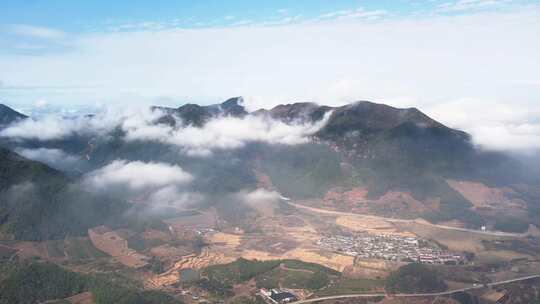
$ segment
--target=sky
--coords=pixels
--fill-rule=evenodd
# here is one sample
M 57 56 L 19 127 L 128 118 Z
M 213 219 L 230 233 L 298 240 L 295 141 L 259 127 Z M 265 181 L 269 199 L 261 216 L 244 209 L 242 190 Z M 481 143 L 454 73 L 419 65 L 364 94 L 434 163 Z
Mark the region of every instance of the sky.
M 370 100 L 400 107 L 416 107 L 446 124 L 472 133 L 480 144 L 499 149 L 540 149 L 540 21 L 540 2 L 527 0 L 457 0 L 331 1 L 327 0 L 261 1 L 71 1 L 2 0 L 0 12 L 0 102 L 25 111 L 46 111 L 51 108 L 67 111 L 76 107 L 127 106 L 149 104 L 176 106 L 189 102 L 206 104 L 219 102 L 233 96 L 244 96 L 248 108 L 269 107 L 282 103 L 310 101 L 331 105 L 339 105 L 358 100 Z

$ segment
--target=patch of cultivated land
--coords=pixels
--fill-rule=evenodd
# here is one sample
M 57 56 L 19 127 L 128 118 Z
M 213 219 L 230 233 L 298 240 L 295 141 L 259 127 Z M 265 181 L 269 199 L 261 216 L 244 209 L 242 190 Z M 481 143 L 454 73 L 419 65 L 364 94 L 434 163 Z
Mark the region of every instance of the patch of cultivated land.
M 349 256 L 331 253 L 322 254 L 318 249 L 297 248 L 280 255 L 272 255 L 265 251 L 249 250 L 242 253 L 241 256 L 247 259 L 270 260 L 287 259 L 297 259 L 306 262 L 319 264 L 338 271 L 342 271 L 346 267 L 353 264 L 354 258 Z
M 196 230 L 216 228 L 216 215 L 214 211 L 211 210 L 206 212 L 187 216 L 183 216 L 176 218 L 164 220 L 165 223 L 169 225 L 173 232 L 179 236 Z
M 380 279 L 386 278 L 391 272 L 396 270 L 406 263 L 394 262 L 385 260 L 375 259 L 356 259 L 353 265 L 346 267 L 343 272 L 343 275 L 348 278 L 355 279 L 371 279 L 375 278 Z
M 414 236 L 414 234 L 405 231 L 401 231 L 397 229 L 395 225 L 386 221 L 380 219 L 370 218 L 361 218 L 357 216 L 338 216 L 336 219 L 336 224 L 343 227 L 347 228 L 353 231 L 363 231 L 376 234 L 387 234 L 400 235 L 405 237 Z
M 99 226 L 88 231 L 90 239 L 93 245 L 100 250 L 110 255 L 126 266 L 134 268 L 139 268 L 147 265 L 147 257 L 129 248 L 127 240 L 117 233 L 104 226 Z
M 18 250 L 18 251 L 17 255 L 23 259 L 35 257 L 39 257 L 44 259 L 48 259 L 48 254 L 46 246 L 46 244 L 41 242 L 30 242 L 22 241 L 24 242 L 19 242 L 14 245 L 13 247 Z
M 476 254 L 476 261 L 479 265 L 489 262 L 511 261 L 516 258 L 531 257 L 509 250 L 487 250 L 482 241 L 494 241 L 512 238 L 507 237 L 487 235 L 465 231 L 444 229 L 418 220 L 406 220 L 388 221 L 383 218 L 370 216 L 345 214 L 331 210 L 302 210 L 292 215 L 284 215 L 260 216 L 253 220 L 253 232 L 240 232 L 232 226 L 218 232 L 211 230 L 201 230 L 205 241 L 208 245 L 198 254 L 174 255 L 178 246 L 171 243 L 155 247 L 145 252 L 162 258 L 168 256 L 171 265 L 164 274 L 149 276 L 145 284 L 148 288 L 164 288 L 180 281 L 178 270 L 185 269 L 201 270 L 208 266 L 230 263 L 239 258 L 262 261 L 294 259 L 317 264 L 342 272 L 342 276 L 332 281 L 328 288 L 318 291 L 322 294 L 366 293 L 383 291 L 385 277 L 392 271 L 399 267 L 401 263 L 378 260 L 355 259 L 354 257 L 319 248 L 315 242 L 326 234 L 343 231 L 356 232 L 367 232 L 374 235 L 387 234 L 416 237 L 427 240 L 433 240 L 452 251 L 460 252 L 469 251 Z M 308 271 L 290 269 L 280 266 L 260 278 L 258 282 L 265 285 L 286 286 L 293 288 L 300 288 L 306 284 L 312 274 Z M 169 221 L 176 233 L 191 229 L 204 229 L 216 222 L 207 213 L 204 217 L 190 216 Z M 460 276 L 451 275 L 457 266 L 449 266 L 444 272 L 444 277 L 457 287 L 467 283 Z M 247 291 L 252 292 L 253 286 L 248 287 L 241 284 L 233 287 L 243 295 Z M 165 239 L 168 234 L 163 232 L 160 239 Z M 195 223 L 197 218 L 203 219 L 203 223 Z M 474 277 L 474 281 L 478 283 L 479 277 Z M 501 270 L 496 273 L 502 275 Z
M 197 255 L 193 254 L 182 257 L 175 262 L 170 269 L 163 273 L 158 275 L 153 275 L 145 281 L 145 285 L 148 288 L 161 288 L 176 283 L 180 281 L 180 275 L 178 271 L 184 269 L 191 269 L 198 270 L 213 265 L 224 264 L 232 262 L 237 258 L 227 254 L 225 254 L 223 250 L 217 246 L 210 246 L 203 249 L 200 254 Z
M 327 192 L 322 201 L 318 203 L 327 208 L 355 213 L 364 213 L 383 214 L 389 216 L 396 216 L 412 218 L 416 217 L 423 212 L 428 210 L 435 205 L 437 205 L 437 201 L 433 200 L 429 200 L 422 202 L 415 199 L 409 192 L 393 191 L 388 191 L 378 198 L 374 199 L 368 198 L 368 190 L 364 187 L 355 187 L 348 189 L 338 187 Z
M 493 260 L 503 259 L 504 260 L 509 260 L 517 258 L 522 258 L 528 256 L 513 251 L 487 250 L 482 243 L 483 240 L 491 241 L 508 239 L 504 237 L 500 237 L 470 233 L 466 232 L 442 229 L 432 226 L 416 224 L 417 223 L 396 223 L 396 225 L 417 235 L 422 238 L 434 240 L 439 243 L 445 246 L 450 250 L 455 251 L 467 251 L 475 253 L 478 259 Z
M 65 299 L 67 301 L 72 304 L 93 304 L 94 302 L 92 293 L 88 292 L 84 292 Z
M 218 232 L 219 233 L 212 234 L 209 238 L 212 244 L 213 243 L 219 243 L 223 244 L 227 246 L 235 247 L 240 245 L 241 240 L 241 236 L 233 234 Z
M 89 238 L 85 237 L 77 237 L 75 238 L 67 238 L 64 242 L 64 249 L 66 254 L 69 258 L 76 259 L 93 259 L 103 257 L 107 257 L 108 255 L 94 247 L 92 243 Z
M 457 191 L 473 204 L 475 208 L 488 208 L 509 210 L 524 209 L 527 203 L 520 199 L 514 198 L 516 194 L 515 191 L 508 187 L 498 188 L 491 188 L 482 183 L 476 182 L 465 181 L 447 180 L 447 182 L 453 189 Z
M 336 282 L 332 285 L 317 292 L 316 292 L 314 297 L 318 297 L 336 295 L 346 294 L 367 293 L 373 293 L 384 292 L 385 280 L 375 279 L 354 279 L 342 277 Z

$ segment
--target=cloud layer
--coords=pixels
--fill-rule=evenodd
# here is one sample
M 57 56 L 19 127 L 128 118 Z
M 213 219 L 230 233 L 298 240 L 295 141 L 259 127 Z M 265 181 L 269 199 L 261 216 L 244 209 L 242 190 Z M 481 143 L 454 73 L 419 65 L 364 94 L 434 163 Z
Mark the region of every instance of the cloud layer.
M 496 116 L 498 108 L 534 108 L 540 101 L 540 54 L 539 50 L 540 9 L 538 5 L 512 6 L 508 9 L 506 0 L 455 0 L 438 7 L 442 14 L 415 18 L 388 18 L 375 22 L 340 20 L 328 22 L 298 23 L 272 27 L 256 25 L 228 28 L 135 30 L 128 32 L 80 34 L 63 38 L 71 50 L 58 53 L 46 53 L 40 56 L 28 56 L 8 53 L 0 55 L 0 78 L 5 85 L 0 92 L 0 98 L 6 101 L 33 103 L 43 98 L 54 103 L 118 103 L 131 106 L 135 103 L 163 102 L 180 104 L 186 100 L 203 103 L 241 95 L 250 101 L 251 109 L 296 101 L 312 101 L 330 105 L 338 105 L 357 100 L 369 100 L 396 105 L 415 106 L 429 113 L 435 113 L 441 122 L 463 128 L 473 134 L 479 144 L 499 149 L 537 146 L 536 124 L 540 116 L 527 115 L 526 120 L 494 121 L 474 118 L 485 113 Z M 69 132 L 74 128 L 85 129 L 84 124 L 65 129 L 51 122 L 45 126 L 27 122 L 26 129 L 43 129 L 43 137 Z M 476 100 L 485 106 L 478 112 L 462 112 L 461 100 Z M 455 115 L 460 112 L 468 114 L 470 122 L 456 124 Z M 220 145 L 233 145 L 235 142 L 224 142 L 222 137 L 211 138 Z M 362 14 L 364 11 L 342 11 L 338 15 Z M 465 10 L 473 13 L 455 15 L 451 12 Z M 198 142 L 186 143 L 196 151 Z M 11 130 L 9 135 L 24 135 Z M 447 112 L 438 111 L 443 106 Z M 144 136 L 139 132 L 134 138 Z M 231 125 L 236 122 L 222 122 Z
M 242 147 L 248 142 L 263 142 L 271 144 L 280 144 L 293 145 L 308 142 L 308 137 L 324 126 L 329 118 L 329 112 L 322 120 L 313 124 L 309 123 L 297 123 L 289 124 L 262 116 L 248 115 L 242 118 L 232 117 L 220 117 L 210 120 L 202 128 L 191 126 L 176 128 L 162 124 L 158 125 L 153 124 L 153 120 L 146 119 L 140 120 L 132 119 L 124 122 L 123 129 L 127 132 L 126 141 L 156 141 L 181 147 L 188 155 L 208 155 L 215 149 L 233 149 Z
M 135 203 L 143 203 L 148 207 L 147 210 L 155 210 L 165 207 L 185 208 L 187 205 L 199 202 L 201 198 L 201 195 L 189 191 L 188 186 L 193 181 L 194 177 L 179 166 L 158 162 L 148 162 L 119 160 L 115 160 L 109 164 L 85 175 L 82 182 L 85 187 L 91 191 L 101 193 L 107 193 L 121 197 Z
M 254 210 L 266 216 L 273 216 L 275 211 L 279 206 L 278 204 L 281 198 L 280 194 L 274 191 L 270 191 L 262 188 L 258 188 L 252 191 L 246 191 L 240 192 L 235 195 L 237 199 L 250 207 Z
M 37 120 L 29 119 L 16 123 L 1 131 L 0 136 L 21 140 L 31 139 L 48 140 L 64 139 L 74 135 L 85 135 L 105 137 L 117 128 L 125 132 L 124 141 L 153 141 L 176 146 L 189 155 L 205 156 L 211 154 L 213 150 L 218 149 L 226 150 L 239 148 L 250 142 L 262 142 L 272 144 L 278 144 L 293 145 L 307 142 L 310 136 L 324 126 L 330 116 L 330 112 L 321 120 L 315 123 L 294 123 L 289 124 L 263 116 L 249 115 L 242 118 L 219 116 L 210 120 L 202 127 L 187 126 L 183 127 L 175 127 L 157 122 L 165 113 L 159 110 L 151 110 L 149 107 L 122 111 L 109 110 L 92 117 L 86 117 L 64 118 L 56 116 L 47 116 Z M 178 117 L 178 125 L 183 125 Z
M 16 148 L 15 152 L 29 159 L 41 162 L 58 169 L 63 170 L 69 171 L 75 169 L 77 165 L 80 161 L 80 157 L 73 155 L 67 153 L 59 149 L 39 148 L 35 149 L 23 148 Z
M 516 101 L 511 104 L 499 103 L 473 98 L 463 98 L 455 101 L 439 103 L 439 104 L 426 107 L 426 112 L 435 118 L 443 121 L 452 127 L 463 129 L 471 133 L 476 144 L 487 149 L 501 150 L 519 152 L 528 152 L 540 150 L 540 103 L 535 104 L 531 104 L 521 101 Z
M 140 191 L 160 189 L 173 185 L 184 185 L 192 181 L 193 177 L 178 166 L 161 163 L 157 163 L 151 162 L 147 163 L 139 161 L 130 162 L 123 160 L 115 160 L 104 167 L 90 173 L 85 177 L 85 182 L 94 189 L 99 190 L 117 186 L 124 187 L 131 191 Z

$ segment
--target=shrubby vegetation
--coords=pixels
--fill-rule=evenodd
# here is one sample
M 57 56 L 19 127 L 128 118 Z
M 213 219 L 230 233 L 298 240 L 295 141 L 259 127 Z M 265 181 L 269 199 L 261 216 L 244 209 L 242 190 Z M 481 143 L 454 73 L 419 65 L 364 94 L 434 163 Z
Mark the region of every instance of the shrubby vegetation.
M 263 169 L 271 178 L 274 184 L 282 191 L 284 195 L 300 198 L 305 198 L 318 197 L 325 193 L 329 187 L 346 182 L 341 171 L 339 155 L 325 145 L 309 144 L 304 145 L 290 146 L 266 146 L 261 149 Z
M 214 280 L 220 282 L 225 285 L 231 285 L 249 280 L 256 276 L 271 270 L 276 267 L 282 262 L 278 260 L 268 261 L 247 260 L 243 258 L 239 258 L 234 262 L 226 264 L 209 266 L 204 269 L 202 273 L 205 276 L 210 280 Z
M 414 293 L 437 292 L 446 290 L 447 287 L 443 280 L 438 276 L 437 272 L 422 264 L 412 263 L 401 267 L 396 271 L 390 274 L 387 280 L 386 286 L 387 292 L 398 293 L 402 292 L 409 293 Z
M 523 233 L 527 231 L 529 227 L 529 223 L 526 221 L 517 218 L 507 217 L 501 217 L 496 220 L 494 227 L 495 230 L 503 231 L 504 232 L 519 233 Z
M 280 286 L 292 288 L 302 288 L 316 290 L 328 285 L 330 281 L 329 276 L 338 276 L 340 273 L 332 269 L 317 264 L 304 262 L 297 260 L 278 260 L 266 261 L 248 260 L 241 258 L 234 262 L 226 264 L 209 266 L 204 269 L 201 274 L 203 278 L 197 282 L 198 286 L 216 294 L 223 295 L 230 294 L 233 285 L 239 283 L 255 278 L 258 287 L 265 288 L 276 288 Z
M 239 297 L 234 299 L 229 303 L 234 304 L 266 304 L 266 302 L 259 296 L 253 297 L 241 296 Z
M 308 289 L 315 290 L 320 289 L 326 286 L 330 281 L 328 275 L 324 272 L 320 271 L 316 271 L 307 282 L 306 286 Z
M 62 299 L 83 292 L 90 291 L 93 295 L 95 304 L 123 303 L 127 304 L 140 303 L 157 304 L 180 303 L 167 295 L 159 292 L 142 291 L 136 288 L 134 284 L 123 282 L 104 276 L 85 275 L 69 271 L 50 263 L 34 263 L 12 264 L 4 266 L 2 270 L 10 270 L 0 281 L 0 304 L 34 303 L 43 302 L 47 300 Z

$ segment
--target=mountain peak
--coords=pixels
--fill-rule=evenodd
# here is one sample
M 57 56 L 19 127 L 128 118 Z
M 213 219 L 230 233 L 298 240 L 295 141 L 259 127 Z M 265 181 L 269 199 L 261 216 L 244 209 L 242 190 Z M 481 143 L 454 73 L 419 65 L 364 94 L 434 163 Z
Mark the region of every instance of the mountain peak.
M 230 116 L 242 117 L 248 114 L 243 105 L 244 101 L 242 97 L 233 97 L 220 104 L 220 109 L 223 115 Z
M 236 106 L 243 106 L 244 102 L 244 101 L 243 97 L 239 96 L 240 97 L 235 97 L 227 99 L 227 100 L 222 103 L 221 104 L 222 108 L 228 108 Z
M 28 118 L 29 117 L 25 115 L 16 111 L 10 107 L 4 104 L 0 104 L 0 126 L 4 125 L 2 126 L 8 125 L 19 120 Z

